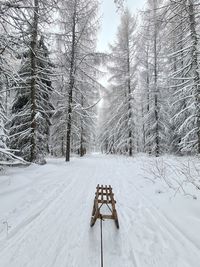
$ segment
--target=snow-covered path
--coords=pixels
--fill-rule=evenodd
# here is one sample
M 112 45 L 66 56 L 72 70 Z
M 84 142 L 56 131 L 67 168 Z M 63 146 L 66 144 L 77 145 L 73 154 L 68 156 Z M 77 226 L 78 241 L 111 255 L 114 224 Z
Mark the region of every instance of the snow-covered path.
M 50 159 L 47 165 L 38 167 L 31 166 L 25 169 L 17 168 L 10 170 L 0 179 L 0 267 L 91 267 L 100 266 L 100 235 L 99 220 L 92 229 L 89 225 L 96 184 L 111 184 L 116 197 L 120 228 L 116 229 L 113 221 L 103 221 L 104 262 L 104 266 L 115 267 L 200 267 L 200 239 L 198 231 L 200 223 L 199 200 L 191 200 L 181 196 L 176 199 L 170 199 L 168 193 L 156 194 L 155 188 L 147 180 L 143 179 L 141 167 L 144 158 L 129 159 L 124 157 L 104 156 L 98 154 L 79 159 L 73 159 L 69 164 L 60 159 Z M 188 214 L 185 209 L 192 212 Z M 9 227 L 7 235 L 7 226 Z

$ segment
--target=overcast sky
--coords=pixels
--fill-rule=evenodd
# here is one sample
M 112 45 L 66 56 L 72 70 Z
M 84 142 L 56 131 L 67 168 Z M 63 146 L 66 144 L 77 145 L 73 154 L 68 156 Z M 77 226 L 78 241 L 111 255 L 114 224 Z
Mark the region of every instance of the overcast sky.
M 101 7 L 102 21 L 101 28 L 99 33 L 98 42 L 97 46 L 98 50 L 103 51 L 108 50 L 108 43 L 112 43 L 115 37 L 116 32 L 119 24 L 120 15 L 119 11 L 117 14 L 116 9 L 116 7 L 114 3 L 114 0 L 101 0 L 102 2 Z M 127 0 L 126 2 L 131 11 L 135 13 L 144 6 L 145 0 Z

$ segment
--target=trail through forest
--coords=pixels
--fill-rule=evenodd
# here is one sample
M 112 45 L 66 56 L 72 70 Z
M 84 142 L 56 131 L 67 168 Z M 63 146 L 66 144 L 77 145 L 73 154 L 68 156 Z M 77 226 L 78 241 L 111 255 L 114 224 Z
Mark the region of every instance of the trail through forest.
M 104 266 L 115 267 L 199 267 L 200 257 L 200 238 L 198 234 L 200 219 L 198 210 L 199 204 L 199 199 L 195 200 L 181 195 L 174 197 L 170 190 L 165 189 L 158 181 L 155 185 L 146 179 L 143 168 L 143 163 L 149 159 L 144 156 L 132 158 L 94 154 L 81 159 L 75 158 L 67 165 L 63 159 L 49 159 L 48 164 L 39 167 L 35 165 L 25 168 L 17 168 L 9 169 L 0 179 L 0 198 L 1 202 L 0 211 L 0 266 L 5 267 L 91 267 L 100 266 L 100 224 L 98 220 L 92 229 L 89 225 L 95 190 L 97 184 L 111 184 L 117 201 L 116 205 L 119 218 L 120 227 L 118 231 L 113 221 L 103 221 Z

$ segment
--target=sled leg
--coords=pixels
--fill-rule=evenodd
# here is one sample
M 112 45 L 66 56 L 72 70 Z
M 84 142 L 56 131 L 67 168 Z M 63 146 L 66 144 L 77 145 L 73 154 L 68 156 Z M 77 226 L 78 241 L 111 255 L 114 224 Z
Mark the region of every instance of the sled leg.
M 119 228 L 119 224 L 117 212 L 118 211 L 114 210 L 113 213 L 115 224 L 117 228 L 118 230 Z
M 93 227 L 98 217 L 98 212 L 99 214 L 98 208 L 98 204 L 96 199 L 95 198 L 92 212 L 91 222 L 90 220 L 90 226 Z

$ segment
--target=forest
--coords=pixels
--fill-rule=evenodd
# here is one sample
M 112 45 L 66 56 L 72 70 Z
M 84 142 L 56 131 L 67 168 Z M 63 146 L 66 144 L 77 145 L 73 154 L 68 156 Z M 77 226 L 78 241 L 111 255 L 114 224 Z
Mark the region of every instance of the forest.
M 193 267 L 200 267 L 200 237 L 199 233 L 200 217 L 200 51 L 200 0 L 9 0 L 0 0 L 0 267 L 9 267 Z
M 196 155 L 200 153 L 200 112 L 199 33 L 200 29 L 199 2 L 194 0 L 183 1 L 179 0 L 175 1 L 148 0 L 143 9 L 137 14 L 132 14 L 130 10 L 118 3 L 121 19 L 115 39 L 110 46 L 110 51 L 103 53 L 96 50 L 98 32 L 100 25 L 99 2 L 95 0 L 52 0 L 48 1 L 42 0 L 12 0 L 1 1 L 0 14 L 0 88 L 1 92 L 0 101 L 0 148 L 1 164 L 11 164 L 15 161 L 45 163 L 45 157 L 50 154 L 56 157 L 65 157 L 69 162 L 71 153 L 82 156 L 86 153 L 96 149 L 106 153 L 126 155 L 132 156 L 140 151 L 157 157 L 164 154 L 185 155 Z M 100 80 L 105 74 L 105 67 L 109 75 L 107 88 L 101 84 Z

